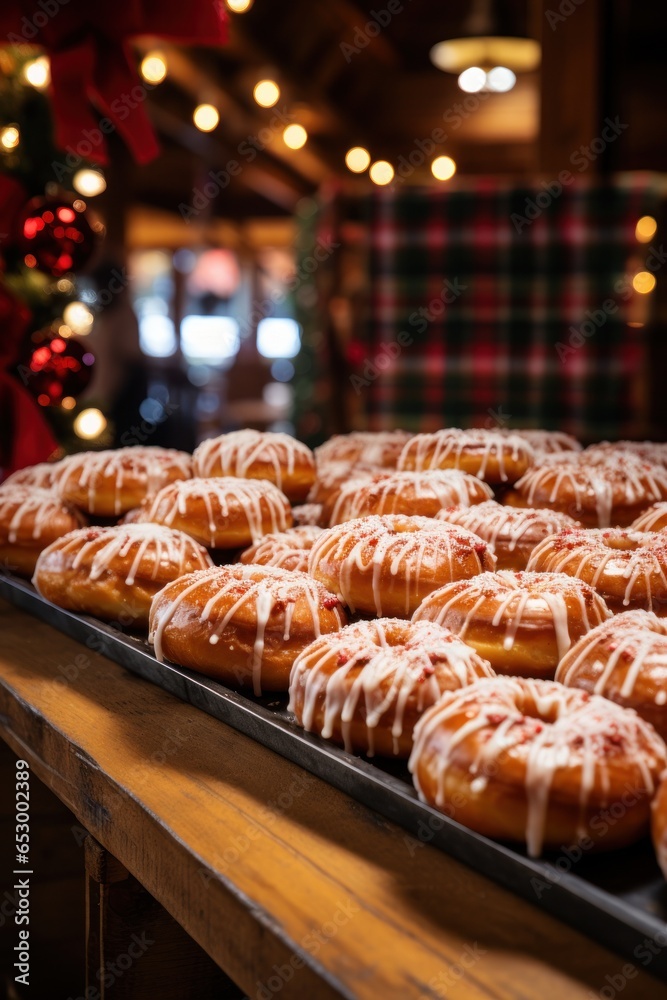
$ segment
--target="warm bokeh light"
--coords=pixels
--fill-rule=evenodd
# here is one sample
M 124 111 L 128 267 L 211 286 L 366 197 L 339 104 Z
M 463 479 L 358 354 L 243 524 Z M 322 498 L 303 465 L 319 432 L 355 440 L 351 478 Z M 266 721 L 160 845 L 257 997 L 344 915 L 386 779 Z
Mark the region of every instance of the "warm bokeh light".
M 82 301 L 73 301 L 66 306 L 63 312 L 63 318 L 65 322 L 75 334 L 84 336 L 89 333 L 92 327 L 94 319 L 92 311 Z
M 142 60 L 140 66 L 140 71 L 144 80 L 152 84 L 159 84 L 166 78 L 167 72 L 167 65 L 164 56 L 158 52 L 149 52 Z
M 444 155 L 435 158 L 431 165 L 431 170 L 434 177 L 439 180 L 445 181 L 453 177 L 456 171 L 456 163 L 451 157 Z
M 308 139 L 308 135 L 306 129 L 302 126 L 295 123 L 287 126 L 283 133 L 283 139 L 286 145 L 292 149 L 299 149 L 303 147 Z
M 488 90 L 498 93 L 505 93 L 511 90 L 514 86 L 516 82 L 516 76 L 514 72 L 508 68 L 503 66 L 497 66 L 488 71 L 486 78 L 485 85 Z
M 253 89 L 253 96 L 256 103 L 262 107 L 269 108 L 274 106 L 280 98 L 280 90 L 276 82 L 272 80 L 266 79 L 258 82 Z
M 656 287 L 656 279 L 654 275 L 647 271 L 639 271 L 633 278 L 632 283 L 634 290 L 641 294 L 648 294 Z
M 88 197 L 93 197 L 104 192 L 107 187 L 105 177 L 101 171 L 94 169 L 84 168 L 75 173 L 72 180 L 72 184 L 75 190 L 81 194 Z
M 218 110 L 212 104 L 200 104 L 195 109 L 193 113 L 193 120 L 195 125 L 200 131 L 207 132 L 213 131 L 218 125 L 220 117 Z
M 70 396 L 65 396 L 61 402 L 61 407 L 66 410 L 70 410 L 76 407 L 76 401 L 74 397 Z
M 393 180 L 394 174 L 394 169 L 388 161 L 380 160 L 375 162 L 370 166 L 369 173 L 372 182 L 381 186 L 389 184 Z
M 486 74 L 484 70 L 479 67 L 473 66 L 463 71 L 458 78 L 458 84 L 460 89 L 468 93 L 474 93 L 482 90 L 486 82 Z
M 23 76 L 26 82 L 36 89 L 41 90 L 45 89 L 50 83 L 50 64 L 48 56 L 41 56 L 31 61 L 26 63 L 23 69 Z
M 88 408 L 83 410 L 78 414 L 73 423 L 73 428 L 76 434 L 81 438 L 87 440 L 92 440 L 98 437 L 105 429 L 107 425 L 107 421 L 103 413 L 98 408 Z
M 7 126 L 0 131 L 0 143 L 5 150 L 11 150 L 17 147 L 20 141 L 20 134 L 18 128 L 15 126 Z
M 365 171 L 368 167 L 371 161 L 371 157 L 369 151 L 363 147 L 357 146 L 348 150 L 345 157 L 345 162 L 348 169 L 355 173 L 360 173 Z
M 243 13 L 248 11 L 252 6 L 254 0 L 226 0 L 226 5 L 231 12 L 238 13 Z
M 655 236 L 657 229 L 657 221 L 651 216 L 646 215 L 640 218 L 636 225 L 635 236 L 638 241 L 644 243 L 648 242 Z

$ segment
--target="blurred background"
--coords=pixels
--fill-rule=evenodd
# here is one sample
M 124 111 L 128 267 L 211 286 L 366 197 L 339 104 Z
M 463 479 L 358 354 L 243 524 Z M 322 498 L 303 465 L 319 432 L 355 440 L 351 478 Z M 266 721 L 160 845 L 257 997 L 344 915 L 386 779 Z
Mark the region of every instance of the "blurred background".
M 164 11 L 164 21 L 92 13 L 75 0 L 53 15 L 12 2 L 0 19 L 0 179 L 0 465 L 6 471 L 66 450 L 157 443 L 191 450 L 203 437 L 244 426 L 292 432 L 313 446 L 337 431 L 399 427 L 424 431 L 447 425 L 561 428 L 582 438 L 665 437 L 664 199 L 667 146 L 661 94 L 667 7 L 616 0 L 479 0 L 451 5 L 419 0 L 234 0 L 188 8 L 188 18 Z

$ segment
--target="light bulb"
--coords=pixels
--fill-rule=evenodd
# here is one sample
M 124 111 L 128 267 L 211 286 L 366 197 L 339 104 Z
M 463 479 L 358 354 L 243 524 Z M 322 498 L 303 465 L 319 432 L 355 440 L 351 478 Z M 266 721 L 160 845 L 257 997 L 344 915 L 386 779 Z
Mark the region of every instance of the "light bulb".
M 368 167 L 371 161 L 370 153 L 363 147 L 357 146 L 348 150 L 345 157 L 345 162 L 348 169 L 355 173 L 360 173 L 365 171 Z

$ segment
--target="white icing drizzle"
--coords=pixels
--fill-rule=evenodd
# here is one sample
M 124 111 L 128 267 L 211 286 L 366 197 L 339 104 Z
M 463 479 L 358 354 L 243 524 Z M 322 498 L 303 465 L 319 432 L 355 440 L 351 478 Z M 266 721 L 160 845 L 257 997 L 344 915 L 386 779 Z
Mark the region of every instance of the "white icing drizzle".
M 654 501 L 667 499 L 667 469 L 647 463 L 631 453 L 583 452 L 578 453 L 564 452 L 544 457 L 541 465 L 529 470 L 515 485 L 515 489 L 523 496 L 529 506 L 565 505 L 573 502 L 577 514 L 595 512 L 600 527 L 609 527 L 616 508 L 631 507 L 642 502 L 647 505 Z
M 416 435 L 406 443 L 398 462 L 398 470 L 420 470 L 450 467 L 459 468 L 463 460 L 469 461 L 474 458 L 479 464 L 474 474 L 483 481 L 486 477 L 489 463 L 492 459 L 497 463 L 501 482 L 508 482 L 506 466 L 507 461 L 520 462 L 525 466 L 532 466 L 534 458 L 533 450 L 526 440 L 517 433 L 506 433 L 482 429 L 468 429 L 449 428 L 432 433 Z
M 133 446 L 113 450 L 80 453 L 69 456 L 59 463 L 59 471 L 54 483 L 56 490 L 67 496 L 69 491 L 78 485 L 88 493 L 88 510 L 92 513 L 96 511 L 97 491 L 111 482 L 114 493 L 114 512 L 120 514 L 123 508 L 123 487 L 129 483 L 129 488 L 136 489 L 139 485 L 146 496 L 152 495 L 167 483 L 176 479 L 189 479 L 192 473 L 192 460 L 189 454 L 177 450 L 150 446 Z
M 559 659 L 563 657 L 572 644 L 571 629 L 579 620 L 585 631 L 606 620 L 610 614 L 603 601 L 588 584 L 564 574 L 500 571 L 483 573 L 469 580 L 453 582 L 431 593 L 422 603 L 413 616 L 413 621 L 428 620 L 453 629 L 463 640 L 485 604 L 485 618 L 493 612 L 491 623 L 496 630 L 504 627 L 504 650 L 512 650 L 520 627 L 552 627 L 556 641 Z
M 297 466 L 315 470 L 314 455 L 306 445 L 287 434 L 244 429 L 205 440 L 195 450 L 193 457 L 195 475 L 205 477 L 217 474 L 242 478 L 252 478 L 253 467 L 257 465 L 269 465 L 272 469 L 276 485 L 281 489 L 284 475 L 292 476 Z
M 315 481 L 309 493 L 308 498 L 309 503 L 315 502 L 320 504 L 324 502 L 343 485 L 352 479 L 359 484 L 372 478 L 377 474 L 377 468 L 364 465 L 353 465 L 337 462 L 324 466 L 318 466 Z
M 31 520 L 33 524 L 30 534 L 32 539 L 37 540 L 41 538 L 46 528 L 55 517 L 67 517 L 73 526 L 81 522 L 72 509 L 51 491 L 27 485 L 5 483 L 0 488 L 0 524 L 6 525 L 6 536 L 9 544 L 16 544 L 21 534 L 24 521 Z
M 567 527 L 575 527 L 579 524 L 568 515 L 548 509 L 518 508 L 501 505 L 492 499 L 470 507 L 446 508 L 436 515 L 437 519 L 461 526 L 471 531 L 491 544 L 495 549 L 502 545 L 510 552 L 514 552 L 518 544 L 535 546 L 545 537 Z
M 419 796 L 424 799 L 418 772 L 420 759 L 437 733 L 449 729 L 446 737 L 438 739 L 435 805 L 445 807 L 445 778 L 455 756 L 460 763 L 464 744 L 471 759 L 469 770 L 472 779 L 492 773 L 487 782 L 512 778 L 521 767 L 527 805 L 526 842 L 529 856 L 537 857 L 542 853 L 548 809 L 553 788 L 573 784 L 578 790 L 570 805 L 582 820 L 594 792 L 608 803 L 621 756 L 628 771 L 633 768 L 645 794 L 652 795 L 666 759 L 666 746 L 654 730 L 631 710 L 625 709 L 603 698 L 553 682 L 504 677 L 478 681 L 463 690 L 447 694 L 421 717 L 414 730 L 414 745 L 409 764 Z M 454 730 L 457 715 L 467 720 Z
M 164 634 L 179 608 L 187 601 L 190 608 L 196 608 L 203 599 L 204 605 L 198 616 L 200 623 L 211 622 L 212 630 L 208 640 L 211 645 L 217 645 L 223 632 L 241 610 L 253 609 L 256 618 L 256 633 L 250 664 L 255 695 L 261 695 L 261 670 L 266 630 L 270 620 L 275 613 L 284 642 L 290 640 L 295 604 L 302 601 L 308 609 L 313 636 L 319 637 L 321 633 L 321 611 L 323 607 L 333 612 L 337 631 L 343 624 L 337 600 L 320 584 L 304 573 L 288 571 L 272 567 L 235 565 L 219 567 L 185 576 L 164 588 L 154 599 L 151 615 L 151 629 L 148 641 L 153 644 L 157 659 L 162 662 Z M 224 612 L 224 607 L 231 599 L 231 605 Z
M 322 505 L 318 503 L 305 503 L 307 504 L 298 505 L 292 508 L 292 514 L 295 526 L 308 526 L 306 525 L 318 526 L 322 515 Z
M 241 554 L 241 561 L 245 564 L 254 564 L 279 567 L 288 570 L 307 571 L 309 554 L 315 539 L 321 534 L 323 529 L 310 525 L 303 525 L 274 534 L 267 534 L 252 546 Z
M 50 489 L 60 468 L 60 463 L 56 463 L 44 462 L 18 470 L 8 476 L 2 484 L 2 487 L 19 485 L 35 487 L 41 489 Z
M 537 458 L 541 460 L 544 455 L 568 451 L 576 452 L 582 450 L 582 444 L 572 436 L 563 432 L 534 429 L 516 429 L 515 433 L 523 438 L 531 445 Z
M 615 591 L 622 591 L 622 603 L 626 607 L 635 602 L 642 602 L 650 612 L 655 602 L 659 608 L 667 598 L 667 532 L 637 532 L 620 529 L 566 529 L 549 536 L 534 549 L 528 565 L 528 570 L 565 573 L 570 576 L 584 579 L 608 600 L 621 598 Z
M 54 550 L 73 557 L 71 565 L 73 569 L 87 570 L 90 580 L 98 580 L 110 571 L 115 560 L 131 560 L 125 579 L 126 586 L 133 586 L 138 576 L 155 581 L 161 575 L 169 574 L 173 579 L 193 570 L 211 567 L 211 561 L 206 550 L 186 534 L 157 524 L 143 523 L 107 527 L 80 528 L 59 539 L 41 553 L 41 565 Z M 41 567 L 39 562 L 35 575 Z
M 395 431 L 365 432 L 353 432 L 343 435 L 335 435 L 314 450 L 318 468 L 334 463 L 345 463 L 349 465 L 361 463 L 378 468 L 395 468 L 402 449 L 412 435 L 400 429 Z
M 628 453 L 637 457 L 643 461 L 667 467 L 667 443 L 662 442 L 621 440 L 616 442 L 603 441 L 590 446 L 585 450 L 589 454 L 612 454 Z
M 556 679 L 568 686 L 578 686 L 578 675 L 583 665 L 590 664 L 597 673 L 593 689 L 594 693 L 609 697 L 617 685 L 614 681 L 616 672 L 626 673 L 618 690 L 620 696 L 626 699 L 632 698 L 639 677 L 650 678 L 656 687 L 655 704 L 664 704 L 667 699 L 667 621 L 643 610 L 632 610 L 614 616 L 611 620 L 596 627 L 574 645 L 559 666 Z
M 409 614 L 419 590 L 422 571 L 439 580 L 451 580 L 462 574 L 464 562 L 473 561 L 476 573 L 495 566 L 495 559 L 486 543 L 470 532 L 430 518 L 383 515 L 348 521 L 324 531 L 315 541 L 310 554 L 308 573 L 317 577 L 319 564 L 333 567 L 337 577 L 338 593 L 343 603 L 355 611 L 352 589 L 352 574 L 356 571 L 371 577 L 374 602 L 377 615 L 382 616 L 383 598 L 382 576 L 385 572 L 405 580 L 405 613 Z
M 207 523 L 199 525 L 203 532 L 209 532 L 208 545 L 213 548 L 220 544 L 220 535 L 224 535 L 224 524 L 231 514 L 241 508 L 246 519 L 253 540 L 259 540 L 269 531 L 273 533 L 286 530 L 289 526 L 288 516 L 289 508 L 287 499 L 273 483 L 266 480 L 248 480 L 232 477 L 208 478 L 197 478 L 174 482 L 163 488 L 153 499 L 144 518 L 170 526 L 178 516 L 185 517 L 191 514 L 191 505 L 200 501 L 204 504 Z
M 654 504 L 636 518 L 628 530 L 633 531 L 642 531 L 655 532 L 667 527 L 667 502 L 659 502 Z
M 303 688 L 303 704 L 301 723 L 307 731 L 312 731 L 319 698 L 324 697 L 322 736 L 329 739 L 339 724 L 346 750 L 351 751 L 350 728 L 362 701 L 369 757 L 374 754 L 374 731 L 380 722 L 388 726 L 387 714 L 391 712 L 391 731 L 396 755 L 399 751 L 398 739 L 403 735 L 406 707 L 413 705 L 419 714 L 437 701 L 443 691 L 462 687 L 481 677 L 494 675 L 489 664 L 472 649 L 447 630 L 428 622 L 409 624 L 401 619 L 384 619 L 349 625 L 338 632 L 323 636 L 305 649 L 294 661 L 290 679 L 290 702 L 287 710 L 294 711 L 296 692 Z
M 479 499 L 492 497 L 492 490 L 477 478 L 457 469 L 420 471 L 397 471 L 375 476 L 371 479 L 363 482 L 353 479 L 341 487 L 332 510 L 330 524 L 335 524 L 360 517 L 372 506 L 374 513 L 422 513 L 426 516 L 433 516 L 425 511 L 400 509 L 408 502 L 443 508 L 458 504 L 467 506 Z

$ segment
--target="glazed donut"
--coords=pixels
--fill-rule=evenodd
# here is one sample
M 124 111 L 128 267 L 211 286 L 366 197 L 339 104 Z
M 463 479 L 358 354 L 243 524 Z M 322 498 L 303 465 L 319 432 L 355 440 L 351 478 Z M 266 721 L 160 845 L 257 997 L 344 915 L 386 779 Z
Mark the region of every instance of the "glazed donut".
M 30 577 L 34 571 L 40 552 L 54 541 L 84 524 L 84 519 L 79 512 L 52 492 L 32 486 L 6 482 L 0 488 L 0 566 L 20 575 Z
M 273 483 L 294 503 L 304 502 L 315 480 L 315 459 L 309 447 L 287 434 L 267 432 L 246 429 L 229 433 L 203 441 L 196 449 L 193 456 L 194 475 L 200 477 L 236 477 L 246 479 L 268 480 Z
M 322 519 L 329 525 L 370 515 L 397 514 L 435 517 L 442 508 L 457 504 L 468 505 L 477 504 L 493 496 L 491 489 L 479 479 L 457 469 L 447 469 L 422 472 L 391 472 L 378 475 L 367 481 L 360 483 L 353 481 L 341 487 L 323 506 Z
M 549 454 L 565 452 L 577 452 L 582 450 L 582 444 L 572 436 L 563 432 L 532 429 L 519 429 L 512 432 L 518 435 L 528 442 L 534 450 L 536 461 Z
M 245 480 L 233 477 L 203 479 L 196 478 L 170 484 L 157 493 L 142 515 L 142 519 L 182 530 L 205 546 L 216 549 L 231 549 L 246 546 L 268 534 L 283 531 L 292 526 L 292 516 L 288 500 L 274 484 L 267 480 Z
M 596 627 L 574 644 L 561 661 L 555 679 L 568 687 L 578 688 L 606 698 L 628 708 L 632 708 L 646 721 L 652 724 L 663 739 L 667 738 L 667 633 L 667 622 L 648 611 L 634 610 L 616 615 Z
M 373 478 L 377 473 L 377 468 L 360 464 L 353 466 L 347 463 L 332 463 L 318 468 L 315 482 L 308 495 L 308 504 L 329 504 L 335 501 L 335 497 L 343 486 L 347 485 L 353 481 L 360 484 Z
M 548 535 L 567 527 L 577 527 L 579 523 L 567 515 L 547 509 L 521 509 L 504 506 L 492 500 L 470 507 L 452 507 L 442 510 L 436 515 L 437 519 L 461 526 L 473 532 L 491 545 L 496 556 L 498 569 L 521 570 L 526 568 L 531 554 L 536 545 Z
M 322 515 L 322 506 L 318 503 L 306 503 L 308 504 L 299 505 L 292 508 L 292 514 L 294 526 L 304 526 L 308 525 L 315 526 L 319 526 Z
M 165 658 L 235 686 L 251 686 L 256 696 L 265 691 L 287 691 L 291 667 L 298 654 L 321 634 L 338 631 L 348 620 L 336 597 L 306 574 L 271 567 L 234 565 L 186 575 L 168 585 L 155 596 L 151 609 L 149 641 L 153 644 L 158 661 Z
M 656 853 L 656 857 L 664 877 L 667 879 L 667 779 L 663 773 L 661 783 L 652 803 L 651 829 L 653 844 Z
M 433 433 L 416 435 L 406 443 L 397 464 L 400 470 L 418 470 L 456 468 L 476 476 L 492 485 L 511 484 L 520 479 L 533 464 L 534 456 L 531 446 L 519 435 L 483 429 L 473 429 L 465 430 L 450 428 Z
M 60 463 L 52 462 L 44 462 L 18 470 L 8 476 L 2 484 L 2 487 L 19 485 L 24 486 L 36 487 L 40 489 L 51 489 L 60 470 Z
M 559 661 L 575 641 L 612 614 L 602 598 L 588 585 L 563 574 L 501 571 L 497 573 L 486 572 L 471 579 L 448 584 L 430 594 L 414 614 L 412 621 L 429 620 L 448 628 L 480 653 L 498 673 L 552 679 Z
M 278 567 L 287 570 L 307 572 L 310 551 L 315 540 L 321 533 L 323 529 L 310 525 L 303 525 L 278 533 L 266 535 L 240 555 L 240 561 L 245 564 L 254 564 Z
M 479 678 L 493 676 L 490 666 L 472 649 L 447 630 L 428 622 L 410 623 L 397 619 L 384 618 L 349 625 L 338 632 L 321 637 L 301 652 L 294 662 L 290 679 L 290 701 L 288 707 L 302 727 L 343 745 L 350 752 L 408 757 L 411 749 L 413 728 L 420 715 L 446 691 L 458 689 Z
M 349 465 L 364 464 L 379 469 L 395 469 L 402 450 L 412 434 L 402 430 L 367 432 L 353 432 L 342 435 L 335 435 L 314 450 L 318 468 L 334 463 L 344 463 Z
M 184 452 L 158 447 L 131 446 L 114 450 L 73 454 L 59 463 L 59 471 L 54 484 L 56 490 L 65 499 L 85 512 L 105 517 L 118 516 L 140 505 L 145 498 L 152 495 L 168 483 L 190 478 L 192 472 L 190 456 Z
M 615 612 L 641 607 L 662 616 L 667 615 L 667 532 L 632 532 L 620 529 L 566 529 L 549 536 L 535 548 L 527 569 L 539 572 L 559 572 L 583 580 L 592 586 L 605 600 L 610 609 Z
M 667 526 L 667 502 L 659 502 L 646 509 L 630 526 L 629 531 L 654 532 L 660 531 Z
M 667 760 L 667 747 L 653 729 L 633 712 L 603 698 L 549 681 L 499 677 L 479 680 L 463 689 L 446 694 L 417 722 L 409 765 L 420 798 L 477 832 L 498 839 L 526 843 L 529 856 L 538 857 L 543 851 L 577 843 L 588 849 L 612 849 L 632 843 L 648 830 L 650 801 Z
M 58 606 L 129 626 L 147 625 L 152 596 L 167 583 L 183 575 L 213 565 L 206 550 L 186 534 L 151 523 L 78 529 L 57 540 L 40 554 L 32 581 L 41 595 Z
M 580 453 L 563 453 L 547 456 L 539 467 L 529 470 L 502 501 L 511 506 L 548 508 L 566 513 L 590 527 L 627 526 L 654 501 L 667 499 L 667 469 L 647 463 L 629 453 L 605 454 L 584 451 Z
M 427 518 L 396 515 L 384 515 L 352 520 L 325 530 L 315 541 L 310 553 L 309 573 L 337 595 L 353 611 L 408 619 L 426 596 L 433 590 L 452 580 L 464 579 L 495 567 L 495 559 L 488 545 L 471 532 Z

